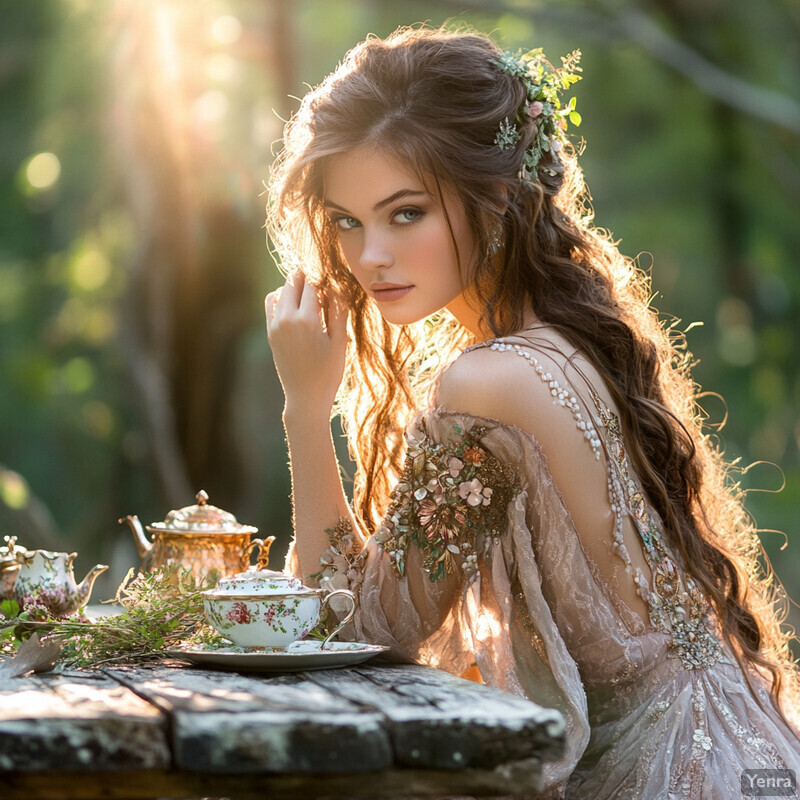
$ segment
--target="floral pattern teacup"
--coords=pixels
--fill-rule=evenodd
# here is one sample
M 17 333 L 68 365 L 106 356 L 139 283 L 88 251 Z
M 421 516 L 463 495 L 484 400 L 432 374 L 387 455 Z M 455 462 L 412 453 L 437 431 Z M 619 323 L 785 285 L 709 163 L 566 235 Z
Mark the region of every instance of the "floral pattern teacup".
M 340 589 L 323 596 L 322 591 L 305 587 L 300 580 L 287 574 L 268 570 L 251 570 L 220 580 L 216 588 L 203 593 L 205 613 L 210 624 L 222 635 L 239 647 L 274 649 L 282 649 L 305 636 L 319 624 L 322 612 L 333 596 L 346 596 L 352 604 L 350 612 L 327 638 L 323 646 L 350 621 L 355 611 L 355 597 L 349 590 Z

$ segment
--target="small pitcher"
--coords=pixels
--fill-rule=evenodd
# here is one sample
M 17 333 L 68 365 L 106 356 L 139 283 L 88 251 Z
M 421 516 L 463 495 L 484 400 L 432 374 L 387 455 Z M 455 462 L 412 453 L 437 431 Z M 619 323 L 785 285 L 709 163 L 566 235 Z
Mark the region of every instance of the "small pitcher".
M 23 608 L 33 604 L 45 607 L 53 617 L 63 616 L 76 612 L 87 604 L 94 582 L 98 575 L 107 570 L 109 566 L 99 564 L 93 567 L 81 583 L 77 585 L 73 571 L 73 561 L 78 553 L 55 552 L 44 550 L 28 551 L 18 556 L 20 567 L 14 586 L 14 597 Z
M 5 545 L 0 546 L 0 600 L 11 599 L 14 597 L 14 587 L 20 567 L 19 557 L 27 552 L 26 548 L 18 545 L 16 536 L 4 536 Z

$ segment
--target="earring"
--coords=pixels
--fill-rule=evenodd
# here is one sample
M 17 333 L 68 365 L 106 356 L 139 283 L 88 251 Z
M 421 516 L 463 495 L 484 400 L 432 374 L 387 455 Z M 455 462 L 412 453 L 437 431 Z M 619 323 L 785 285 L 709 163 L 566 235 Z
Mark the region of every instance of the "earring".
M 489 237 L 488 252 L 489 256 L 495 256 L 503 245 L 502 234 L 502 228 L 500 224 L 496 224 L 489 230 Z

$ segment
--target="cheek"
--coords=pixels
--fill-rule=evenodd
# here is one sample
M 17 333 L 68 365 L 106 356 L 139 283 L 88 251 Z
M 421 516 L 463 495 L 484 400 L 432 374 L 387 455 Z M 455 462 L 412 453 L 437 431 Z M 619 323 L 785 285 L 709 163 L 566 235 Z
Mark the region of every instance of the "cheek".
M 427 262 L 429 268 L 434 266 L 440 269 L 448 266 L 457 264 L 456 252 L 448 229 L 435 228 L 425 232 L 416 239 L 413 249 L 419 263 Z
M 441 283 L 443 290 L 450 294 L 462 290 L 462 268 L 466 266 L 465 256 L 468 256 L 463 247 L 459 247 L 459 252 L 456 251 L 456 246 L 448 228 L 431 237 L 429 244 L 429 253 L 433 257 L 428 259 L 432 273 L 437 276 L 437 280 Z
M 359 261 L 359 253 L 357 248 L 352 239 L 349 240 L 344 237 L 339 241 L 339 247 L 344 265 L 349 271 L 357 277 Z

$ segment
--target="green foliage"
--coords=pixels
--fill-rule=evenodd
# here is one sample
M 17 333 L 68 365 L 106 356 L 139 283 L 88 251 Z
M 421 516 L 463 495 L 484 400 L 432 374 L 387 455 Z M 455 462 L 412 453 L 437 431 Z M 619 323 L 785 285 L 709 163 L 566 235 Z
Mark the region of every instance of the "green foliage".
M 208 585 L 198 583 L 188 570 L 169 568 L 136 575 L 132 569 L 117 590 L 115 601 L 125 609 L 121 614 L 89 620 L 79 615 L 58 619 L 39 618 L 32 620 L 27 612 L 19 613 L 19 606 L 9 600 L 0 605 L 0 611 L 7 618 L 1 623 L 7 642 L 13 637 L 17 644 L 27 638 L 35 631 L 47 631 L 42 641 L 56 641 L 62 648 L 59 660 L 65 667 L 93 667 L 114 663 L 140 663 L 163 659 L 165 650 L 186 642 L 208 646 L 220 644 L 224 641 L 205 621 L 202 594 Z

